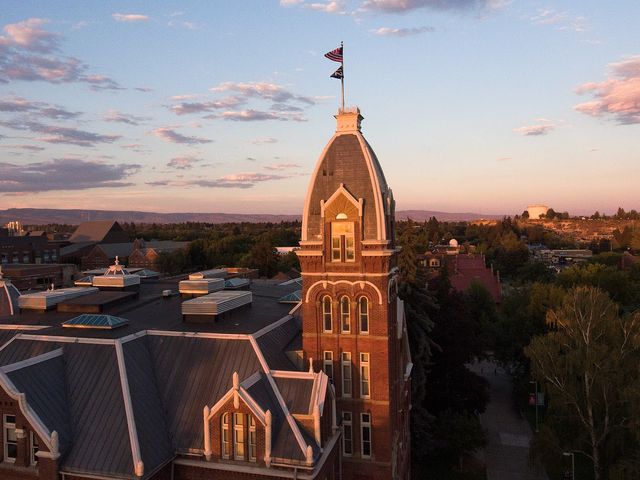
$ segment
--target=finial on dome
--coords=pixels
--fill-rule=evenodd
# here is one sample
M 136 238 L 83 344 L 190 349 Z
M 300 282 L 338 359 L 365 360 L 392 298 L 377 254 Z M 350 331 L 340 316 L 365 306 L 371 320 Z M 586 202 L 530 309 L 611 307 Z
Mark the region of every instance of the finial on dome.
M 345 108 L 340 108 L 337 115 L 335 115 L 337 122 L 337 132 L 353 132 L 361 130 L 361 122 L 364 118 L 361 114 L 358 107 L 349 107 Z

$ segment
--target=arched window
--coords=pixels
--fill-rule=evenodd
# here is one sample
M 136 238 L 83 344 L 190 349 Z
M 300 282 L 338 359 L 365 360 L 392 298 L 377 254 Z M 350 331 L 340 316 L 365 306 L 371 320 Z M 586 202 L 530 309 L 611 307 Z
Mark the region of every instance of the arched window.
M 332 304 L 331 297 L 326 296 L 322 298 L 323 321 L 323 330 L 326 332 L 332 332 Z
M 256 428 L 256 424 L 255 419 L 253 415 L 249 415 L 249 461 L 255 462 L 257 457 L 257 445 Z
M 365 333 L 365 334 L 369 333 L 369 316 L 368 299 L 365 297 L 360 297 L 358 304 L 358 309 L 360 333 Z
M 230 451 L 231 445 L 230 447 L 229 428 L 229 413 L 224 413 L 221 420 L 221 425 L 222 433 L 221 437 L 222 447 L 222 458 L 230 458 Z
M 340 308 L 341 330 L 344 333 L 350 333 L 350 302 L 348 297 L 343 296 L 340 301 Z

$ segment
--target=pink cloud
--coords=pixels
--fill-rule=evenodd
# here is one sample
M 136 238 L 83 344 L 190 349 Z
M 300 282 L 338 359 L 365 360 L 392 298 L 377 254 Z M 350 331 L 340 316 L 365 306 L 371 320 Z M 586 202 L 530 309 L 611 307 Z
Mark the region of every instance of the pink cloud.
M 277 163 L 279 164 L 275 164 L 264 166 L 265 169 L 270 170 L 279 171 L 293 169 L 302 167 L 298 164 L 292 163 Z
M 0 36 L 0 46 L 11 46 L 42 53 L 47 53 L 56 49 L 59 37 L 57 34 L 46 31 L 40 27 L 50 21 L 40 18 L 31 18 L 21 22 L 6 25 L 3 29 L 8 36 Z
M 621 124 L 635 124 L 640 123 L 640 55 L 635 55 L 620 62 L 609 65 L 610 74 L 609 78 L 602 82 L 588 82 L 581 85 L 576 89 L 576 94 L 593 94 L 594 100 L 581 103 L 573 107 L 576 111 L 597 117 L 611 117 Z
M 129 14 L 115 13 L 111 15 L 116 21 L 123 22 L 130 22 L 128 23 L 148 21 L 149 19 L 148 15 L 139 14 Z
M 545 135 L 555 128 L 554 124 L 549 123 L 541 124 L 520 127 L 513 130 L 525 136 L 538 136 Z
M 189 137 L 181 134 L 177 132 L 173 129 L 169 127 L 159 127 L 152 131 L 151 133 L 159 138 L 169 142 L 174 143 L 192 145 L 199 144 L 210 143 L 213 141 L 208 139 L 197 137 Z

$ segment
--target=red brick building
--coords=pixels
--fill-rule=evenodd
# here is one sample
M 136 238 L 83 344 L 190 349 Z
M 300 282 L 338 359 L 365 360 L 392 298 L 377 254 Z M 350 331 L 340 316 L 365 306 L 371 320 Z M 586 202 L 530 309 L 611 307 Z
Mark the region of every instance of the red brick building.
M 403 304 L 398 298 L 393 196 L 374 153 L 360 132 L 361 113 L 356 109 L 338 112 L 338 128 L 318 161 L 306 198 L 299 254 L 302 270 L 301 302 L 293 308 L 278 303 L 280 284 L 252 282 L 253 300 L 251 308 L 230 310 L 209 325 L 180 323 L 181 297 L 159 295 L 166 285 L 141 285 L 148 290 L 138 305 L 125 306 L 114 330 L 97 329 L 91 314 L 74 318 L 72 329 L 64 312 L 26 313 L 0 318 L 0 380 L 0 480 L 80 480 L 97 479 L 166 480 L 247 480 L 293 478 L 301 480 L 408 480 L 410 476 L 410 441 L 409 428 L 411 363 Z M 34 333 L 19 331 L 19 325 L 31 322 L 50 327 Z
M 313 363 L 315 370 L 322 369 L 332 380 L 335 388 L 338 414 L 342 428 L 343 479 L 405 479 L 409 477 L 410 462 L 409 425 L 411 364 L 402 302 L 397 298 L 397 274 L 393 196 L 374 152 L 362 135 L 360 126 L 362 117 L 358 108 L 338 112 L 337 129 L 322 153 L 312 176 L 304 207 L 301 248 L 297 253 L 300 259 L 303 283 L 302 294 L 303 346 L 305 358 Z

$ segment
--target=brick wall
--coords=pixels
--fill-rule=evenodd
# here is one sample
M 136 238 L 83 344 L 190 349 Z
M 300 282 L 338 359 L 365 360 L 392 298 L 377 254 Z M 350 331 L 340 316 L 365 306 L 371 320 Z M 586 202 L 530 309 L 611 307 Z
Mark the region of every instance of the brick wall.
M 0 389 L 0 427 L 3 431 L 0 431 L 0 479 L 5 480 L 21 480 L 32 479 L 53 480 L 57 479 L 58 467 L 56 461 L 44 458 L 39 459 L 36 465 L 30 465 L 30 433 L 34 431 L 20 410 L 18 403 L 6 394 L 4 390 Z M 17 442 L 17 455 L 15 463 L 9 463 L 4 460 L 4 415 L 11 415 L 15 416 L 15 421 L 16 429 L 24 431 L 24 435 L 18 435 Z M 40 438 L 39 444 L 42 451 L 46 451 L 44 444 Z

